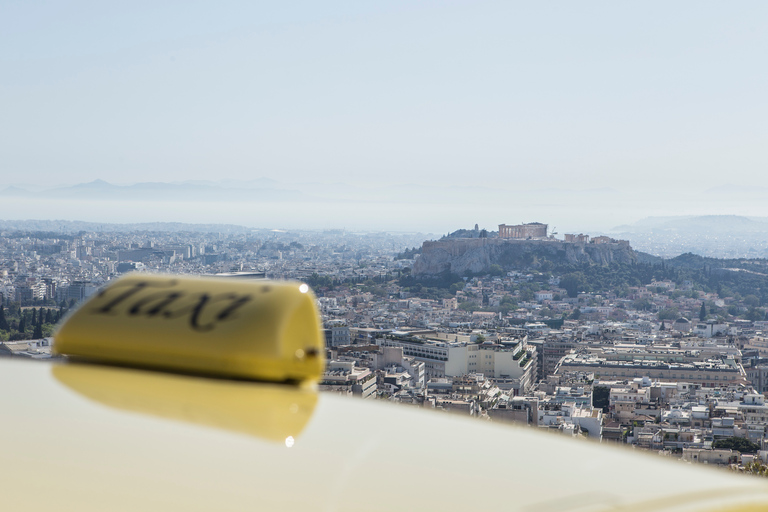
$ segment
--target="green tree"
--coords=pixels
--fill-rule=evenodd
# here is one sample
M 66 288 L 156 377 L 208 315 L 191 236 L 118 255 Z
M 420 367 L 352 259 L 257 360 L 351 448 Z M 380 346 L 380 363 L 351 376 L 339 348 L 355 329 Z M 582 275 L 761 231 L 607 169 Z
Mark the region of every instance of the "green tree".
M 5 316 L 4 308 L 1 304 L 0 307 L 0 330 L 8 331 L 10 328 L 8 324 L 7 320 Z
M 506 294 L 501 300 L 498 310 L 505 314 L 506 314 L 513 310 L 517 309 L 517 301 L 513 298 Z
M 582 274 L 578 273 L 570 273 L 561 277 L 559 285 L 566 290 L 569 297 L 573 298 L 577 297 L 578 293 L 583 290 L 584 286 L 584 279 Z
M 680 312 L 675 308 L 669 308 L 667 309 L 663 309 L 659 311 L 658 316 L 659 320 L 673 320 L 680 317 Z
M 610 388 L 602 386 L 595 386 L 593 389 L 592 403 L 593 407 L 598 408 L 602 408 L 605 413 L 607 413 L 609 408 Z
M 749 463 L 744 466 L 744 473 L 751 474 L 764 477 L 768 477 L 768 465 L 763 464 L 760 460 L 755 460 Z
M 649 311 L 653 309 L 653 303 L 649 299 L 645 298 L 641 298 L 633 301 L 633 309 L 645 311 Z
M 705 320 L 707 315 L 705 306 L 704 302 L 702 302 L 701 307 L 699 314 L 699 318 L 702 322 L 703 321 Z
M 744 302 L 748 307 L 753 308 L 757 307 L 760 303 L 760 299 L 755 295 L 753 294 L 749 294 L 751 295 L 747 295 L 744 299 Z
M 305 281 L 313 289 L 326 288 L 333 289 L 333 280 L 330 276 L 326 275 L 320 275 L 314 271 Z M 370 286 L 375 285 L 374 281 L 370 280 Z M 368 284 L 368 281 L 365 282 Z
M 489 272 L 488 273 L 492 276 L 500 276 L 504 275 L 504 271 L 502 267 L 500 265 L 496 264 L 492 264 L 489 268 Z
M 529 288 L 524 288 L 520 290 L 520 299 L 523 301 L 530 302 L 536 299 L 533 291 Z
M 738 437 L 732 437 L 728 438 L 720 439 L 714 442 L 712 446 L 717 449 L 729 449 L 736 450 L 742 453 L 755 453 L 760 449 L 760 445 L 752 442 L 747 439 Z
M 480 308 L 475 302 L 471 301 L 465 301 L 458 304 L 458 308 L 468 312 L 471 312 L 479 310 Z

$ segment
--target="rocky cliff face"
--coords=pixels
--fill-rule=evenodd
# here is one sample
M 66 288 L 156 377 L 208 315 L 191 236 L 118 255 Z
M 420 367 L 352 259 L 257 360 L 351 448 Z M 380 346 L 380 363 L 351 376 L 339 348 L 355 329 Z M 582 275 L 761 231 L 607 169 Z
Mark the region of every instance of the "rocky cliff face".
M 511 240 L 482 238 L 484 239 L 460 239 L 429 241 L 423 243 L 421 256 L 414 262 L 413 275 L 433 275 L 448 271 L 461 275 L 469 271 L 476 273 L 488 271 L 491 265 L 499 265 L 506 270 L 511 270 L 538 266 L 542 260 L 548 260 L 556 264 L 579 263 L 609 264 L 614 262 L 623 263 L 637 262 L 639 255 L 627 244 L 615 243 L 599 244 L 571 243 L 555 240 Z

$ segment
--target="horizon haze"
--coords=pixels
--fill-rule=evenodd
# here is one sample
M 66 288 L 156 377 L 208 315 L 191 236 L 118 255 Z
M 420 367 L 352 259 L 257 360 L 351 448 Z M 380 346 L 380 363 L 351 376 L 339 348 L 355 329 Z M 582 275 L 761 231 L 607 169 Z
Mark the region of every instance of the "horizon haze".
M 0 219 L 57 218 L 121 222 L 142 221 L 223 222 L 269 227 L 340 228 L 445 232 L 460 226 L 541 221 L 568 231 L 604 231 L 651 216 L 716 215 L 767 216 L 765 168 L 768 69 L 758 65 L 768 46 L 768 35 L 760 25 L 768 6 L 757 1 L 729 5 L 713 2 L 618 4 L 610 2 L 519 4 L 494 1 L 367 4 L 347 1 L 284 4 L 225 1 L 215 8 L 182 2 L 95 5 L 76 1 L 63 6 L 28 1 L 7 6 L 0 22 L 0 60 L 6 71 L 0 90 L 9 100 L 0 119 Z M 132 189 L 116 195 L 102 187 L 79 187 L 92 195 L 46 195 L 47 190 L 68 188 L 98 180 Z M 164 200 L 162 188 L 134 186 L 152 182 L 188 186 L 188 200 Z M 201 192 L 203 186 L 230 189 L 232 197 Z
M 0 220 L 55 219 L 113 223 L 170 222 L 233 224 L 256 228 L 333 229 L 345 228 L 355 230 L 446 233 L 475 225 L 494 231 L 498 225 L 538 221 L 546 223 L 559 232 L 616 233 L 642 227 L 643 220 L 651 218 L 698 216 L 739 216 L 757 219 L 768 218 L 768 211 L 761 206 L 765 190 L 755 187 L 749 189 L 737 187 L 693 193 L 678 191 L 659 191 L 654 197 L 662 204 L 650 206 L 646 197 L 607 188 L 579 190 L 556 188 L 518 190 L 504 187 L 464 187 L 445 185 L 424 186 L 413 184 L 357 185 L 346 183 L 286 183 L 267 178 L 250 180 L 191 180 L 171 183 L 149 182 L 119 185 L 100 180 L 63 186 L 47 186 L 19 183 L 0 188 Z

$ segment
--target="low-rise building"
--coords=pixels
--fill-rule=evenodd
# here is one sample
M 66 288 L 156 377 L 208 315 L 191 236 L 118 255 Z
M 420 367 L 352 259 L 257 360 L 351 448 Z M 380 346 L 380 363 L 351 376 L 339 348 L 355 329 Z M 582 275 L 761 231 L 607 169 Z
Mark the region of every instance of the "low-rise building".
M 353 361 L 330 361 L 323 376 L 319 387 L 321 391 L 333 392 L 344 395 L 356 395 L 364 398 L 368 398 L 375 395 L 377 390 L 377 382 L 375 374 L 369 368 L 358 368 Z

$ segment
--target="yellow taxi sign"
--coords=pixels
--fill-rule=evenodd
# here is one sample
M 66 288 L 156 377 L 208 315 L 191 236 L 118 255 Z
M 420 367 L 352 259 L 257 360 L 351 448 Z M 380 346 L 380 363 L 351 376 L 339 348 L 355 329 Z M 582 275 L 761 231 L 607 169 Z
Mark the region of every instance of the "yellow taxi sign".
M 300 381 L 320 379 L 324 367 L 323 338 L 314 296 L 306 284 L 292 282 L 258 281 L 165 275 L 130 274 L 108 285 L 81 305 L 60 327 L 54 336 L 56 353 L 112 363 L 249 379 L 277 381 L 293 380 Z

